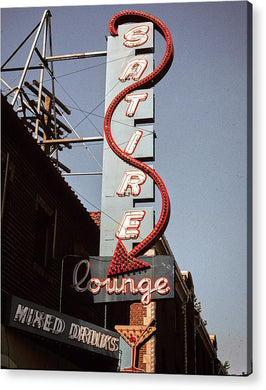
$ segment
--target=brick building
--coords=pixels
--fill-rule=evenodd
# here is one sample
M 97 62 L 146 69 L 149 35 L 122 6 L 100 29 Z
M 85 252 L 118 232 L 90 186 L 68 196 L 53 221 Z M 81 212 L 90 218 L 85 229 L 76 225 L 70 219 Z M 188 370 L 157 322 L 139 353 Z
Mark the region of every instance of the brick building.
M 136 367 L 148 373 L 205 374 L 214 375 L 226 373 L 217 357 L 217 344 L 215 335 L 209 335 L 202 319 L 194 304 L 195 298 L 192 276 L 188 271 L 181 272 L 175 262 L 174 277 L 174 298 L 152 301 L 146 306 L 138 302 L 95 303 L 92 295 L 79 296 L 72 300 L 72 295 L 62 297 L 62 271 L 64 263 L 99 254 L 99 237 L 101 214 L 97 212 L 89 213 L 52 163 L 32 137 L 22 119 L 19 119 L 4 97 L 2 100 L 2 289 L 1 293 L 2 303 L 2 368 L 54 369 L 94 371 L 122 371 L 131 364 L 132 349 L 124 339 L 120 336 L 119 354 L 111 354 L 119 337 L 115 326 L 123 326 L 127 335 L 137 327 L 145 329 L 151 327 L 152 331 L 146 339 L 137 346 Z M 72 323 L 72 330 L 92 328 L 92 334 L 104 340 L 91 342 L 90 349 L 84 349 L 84 333 L 80 339 L 83 343 L 75 343 L 73 331 L 66 339 L 56 339 L 55 322 L 67 324 Z M 167 240 L 163 237 L 146 255 L 172 255 Z M 47 311 L 41 326 L 36 316 Z M 112 338 L 113 342 L 108 351 L 106 342 Z M 10 321 L 11 313 L 17 322 Z M 35 316 L 35 322 L 32 321 L 32 312 Z
M 130 325 L 129 330 L 135 326 L 146 326 L 150 323 L 155 324 L 156 330 L 144 343 L 140 345 L 137 356 L 137 367 L 147 372 L 154 373 L 216 375 L 225 375 L 226 373 L 221 363 L 217 357 L 217 340 L 214 334 L 209 335 L 206 328 L 205 323 L 202 319 L 199 312 L 195 307 L 195 300 L 194 287 L 191 273 L 187 271 L 181 271 L 175 263 L 175 294 L 174 299 L 167 299 L 153 301 L 149 305 L 144 306 L 140 303 L 134 303 L 130 305 Z M 171 251 L 164 235 L 152 250 L 154 255 L 172 255 Z

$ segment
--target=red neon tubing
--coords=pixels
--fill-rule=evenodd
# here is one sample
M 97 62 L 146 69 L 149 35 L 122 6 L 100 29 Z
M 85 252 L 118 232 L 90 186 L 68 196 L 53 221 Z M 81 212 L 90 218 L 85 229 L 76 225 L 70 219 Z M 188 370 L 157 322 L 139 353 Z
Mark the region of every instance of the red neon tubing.
M 104 130 L 106 139 L 113 152 L 120 158 L 131 165 L 143 171 L 153 179 L 160 192 L 162 200 L 162 207 L 160 216 L 152 232 L 147 236 L 128 253 L 134 257 L 145 253 L 163 234 L 168 224 L 170 213 L 170 205 L 169 196 L 166 187 L 158 174 L 150 167 L 144 163 L 132 157 L 120 149 L 114 140 L 111 131 L 111 121 L 114 110 L 122 99 L 129 93 L 140 88 L 153 86 L 163 77 L 168 70 L 173 60 L 173 44 L 170 32 L 164 23 L 159 19 L 148 13 L 139 11 L 123 11 L 114 15 L 109 22 L 109 29 L 112 36 L 118 35 L 117 28 L 119 24 L 132 21 L 132 22 L 149 21 L 153 22 L 156 29 L 164 36 L 166 43 L 166 47 L 164 55 L 159 65 L 151 73 L 141 80 L 134 83 L 122 90 L 112 101 L 106 111 L 104 122 Z

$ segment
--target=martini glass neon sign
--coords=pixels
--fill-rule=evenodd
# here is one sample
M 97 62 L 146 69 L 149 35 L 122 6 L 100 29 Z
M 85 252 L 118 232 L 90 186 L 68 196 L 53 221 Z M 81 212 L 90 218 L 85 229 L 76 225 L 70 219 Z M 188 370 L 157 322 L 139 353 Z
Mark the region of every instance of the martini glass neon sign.
M 118 325 L 114 327 L 117 331 L 132 348 L 131 362 L 131 366 L 122 370 L 122 372 L 146 372 L 136 366 L 137 352 L 137 347 L 142 343 L 150 336 L 156 331 L 156 327 L 150 326 L 153 321 L 152 319 L 149 324 L 146 326 L 130 325 L 126 326 Z

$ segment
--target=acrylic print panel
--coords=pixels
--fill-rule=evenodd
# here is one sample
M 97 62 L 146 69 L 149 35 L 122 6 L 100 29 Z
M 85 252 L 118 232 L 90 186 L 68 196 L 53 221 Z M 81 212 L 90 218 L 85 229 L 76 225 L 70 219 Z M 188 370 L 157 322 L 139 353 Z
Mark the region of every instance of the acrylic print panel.
M 252 6 L 248 1 L 123 4 L 10 8 L 1 8 L 2 35 L 2 169 L 2 368 L 7 369 L 23 369 L 199 375 L 248 375 L 252 373 L 251 316 L 251 163 L 251 72 Z

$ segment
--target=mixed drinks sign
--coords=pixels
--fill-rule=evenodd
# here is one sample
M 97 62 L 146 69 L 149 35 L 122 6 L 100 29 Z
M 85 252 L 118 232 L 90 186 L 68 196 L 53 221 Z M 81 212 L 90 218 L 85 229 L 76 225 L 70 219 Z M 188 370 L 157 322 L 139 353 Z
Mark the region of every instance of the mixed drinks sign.
M 66 315 L 17 297 L 13 296 L 11 301 L 11 305 L 8 323 L 9 326 L 44 337 L 90 351 L 117 359 L 119 358 L 119 336 L 117 333 L 79 319 Z

